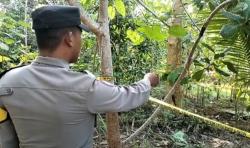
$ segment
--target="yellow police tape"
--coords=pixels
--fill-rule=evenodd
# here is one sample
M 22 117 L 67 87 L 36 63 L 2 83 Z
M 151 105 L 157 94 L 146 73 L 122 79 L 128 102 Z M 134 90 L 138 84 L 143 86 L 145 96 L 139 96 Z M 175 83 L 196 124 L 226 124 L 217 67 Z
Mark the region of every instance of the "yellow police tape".
M 98 79 L 96 80 L 100 80 L 109 81 L 109 82 L 114 80 L 114 77 L 110 76 L 101 76 L 96 78 Z
M 4 109 L 0 108 L 0 122 L 1 122 L 7 119 L 7 113 Z
M 193 113 L 177 107 L 160 100 L 152 97 L 150 97 L 149 100 L 153 102 L 161 105 L 167 108 L 182 114 L 186 114 L 185 115 L 200 119 L 201 120 L 204 122 L 209 124 L 212 125 L 217 126 L 215 127 L 220 128 L 231 131 L 231 132 L 238 133 L 248 138 L 250 138 L 250 133 L 246 131 L 244 131 L 240 129 L 227 125 L 214 120 L 212 120 L 208 118 Z

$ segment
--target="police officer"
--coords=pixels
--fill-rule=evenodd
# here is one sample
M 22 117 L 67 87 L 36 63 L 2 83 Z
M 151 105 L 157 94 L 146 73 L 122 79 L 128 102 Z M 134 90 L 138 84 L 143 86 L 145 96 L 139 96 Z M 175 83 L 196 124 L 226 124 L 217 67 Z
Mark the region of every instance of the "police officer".
M 151 87 L 156 86 L 159 82 L 158 76 L 152 73 L 147 73 L 143 79 L 129 86 L 119 86 L 103 81 L 98 80 L 90 74 L 71 71 L 68 64 L 76 62 L 79 55 L 81 43 L 81 30 L 88 31 L 87 27 L 80 23 L 80 15 L 78 7 L 64 6 L 45 6 L 35 10 L 32 14 L 33 24 L 33 28 L 35 31 L 39 51 L 39 55 L 30 65 L 19 68 L 13 69 L 3 76 L 0 82 L 0 98 L 1 104 L 7 109 L 14 124 L 19 140 L 19 144 L 21 148 L 87 148 L 92 147 L 93 142 L 92 139 L 94 128 L 94 123 L 95 113 L 128 111 L 139 106 L 149 99 Z

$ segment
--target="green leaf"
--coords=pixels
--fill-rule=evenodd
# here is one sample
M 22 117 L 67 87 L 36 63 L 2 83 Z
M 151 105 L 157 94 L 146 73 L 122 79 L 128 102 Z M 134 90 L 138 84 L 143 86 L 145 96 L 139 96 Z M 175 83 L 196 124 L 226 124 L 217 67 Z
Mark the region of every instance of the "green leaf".
M 124 18 L 126 14 L 126 11 L 124 3 L 122 0 L 115 0 L 114 3 L 116 9 L 118 13 L 120 13 Z
M 86 0 L 85 4 L 88 5 L 92 4 L 91 3 L 91 0 Z
M 229 70 L 237 74 L 238 72 L 238 71 L 231 62 L 223 61 L 223 62 L 227 67 Z
M 181 131 L 176 132 L 173 136 L 173 139 L 178 142 L 186 144 L 188 144 L 187 140 L 186 142 L 186 136 L 187 138 L 186 134 Z
M 196 5 L 199 9 L 200 10 L 202 10 L 205 4 L 206 3 L 202 0 L 192 0 L 195 6 Z
M 197 71 L 193 74 L 192 79 L 196 79 L 194 80 L 199 81 L 201 79 L 204 72 L 204 69 Z
M 160 79 L 164 81 L 168 81 L 167 80 L 169 73 L 164 72 L 161 77 Z
M 167 79 L 170 85 L 173 85 L 177 79 L 179 75 L 179 73 L 175 71 L 172 71 L 168 76 L 168 78 Z
M 20 37 L 23 38 L 26 36 L 24 34 L 17 32 L 13 31 L 11 32 L 16 33 L 14 34 Z
M 83 5 L 86 3 L 86 0 L 80 0 L 80 4 Z
M 178 78 L 181 72 L 183 71 L 184 67 L 179 67 L 175 69 L 170 72 L 167 78 L 167 82 L 168 81 L 170 85 L 173 85 Z
M 212 12 L 214 10 L 216 6 L 215 3 L 211 2 L 209 2 L 208 4 L 209 6 L 209 8 Z
M 199 66 L 203 67 L 204 65 L 200 62 L 197 60 L 195 60 L 193 61 L 195 66 Z
M 169 29 L 169 34 L 176 37 L 185 37 L 183 36 L 187 35 L 187 33 L 186 28 L 185 30 L 182 26 L 178 25 L 174 25 L 176 26 L 171 26 Z
M 218 53 L 220 54 L 215 54 L 214 57 L 215 60 L 225 56 L 225 53 Z
M 237 96 L 236 94 L 237 98 L 241 97 L 244 93 L 241 89 L 237 92 Z
M 222 70 L 215 66 L 214 67 L 215 71 L 221 75 L 226 76 L 226 77 L 230 76 L 230 75 Z
M 0 43 L 0 49 L 5 50 L 9 50 L 9 46 L 1 42 Z
M 184 70 L 184 67 L 182 66 L 179 67 L 174 70 L 179 74 Z
M 10 45 L 14 43 L 15 41 L 12 39 L 8 38 L 4 38 L 3 40 L 6 44 Z
M 138 32 L 131 30 L 127 30 L 127 37 L 132 41 L 134 45 L 138 45 L 141 44 L 144 40 L 144 39 Z
M 179 83 L 182 85 L 188 84 L 190 81 L 190 77 L 187 77 L 183 78 L 183 80 Z
M 231 52 L 229 51 L 233 49 L 230 48 L 226 48 L 223 52 L 226 56 L 228 53 L 229 52 Z
M 240 97 L 238 98 L 240 101 L 244 101 L 243 102 L 247 100 L 247 98 L 245 97 Z
M 243 6 L 242 11 L 243 9 L 243 16 L 248 20 L 250 16 L 250 0 L 245 0 L 246 6 Z
M 210 59 L 206 57 L 205 56 L 204 61 L 209 64 L 210 64 Z
M 224 38 L 232 38 L 236 36 L 238 32 L 239 28 L 239 25 L 231 24 L 227 24 L 223 26 L 220 32 L 221 36 Z
M 247 10 L 250 7 L 248 5 L 247 2 L 239 2 L 235 8 L 235 9 L 238 9 L 239 11 L 244 11 Z M 249 2 L 249 1 L 248 1 Z
M 205 43 L 200 43 L 209 50 L 213 52 L 214 54 L 215 52 L 215 50 L 209 45 Z
M 18 24 L 26 28 L 30 27 L 29 23 L 28 23 L 24 21 L 18 21 Z
M 87 6 L 90 5 L 91 0 L 80 0 L 80 4 L 83 6 Z
M 11 59 L 10 58 L 6 56 L 0 55 L 0 63 L 3 62 L 10 61 Z
M 30 53 L 22 55 L 20 58 L 21 62 L 25 62 L 24 63 L 29 61 L 30 60 L 34 60 L 37 55 L 37 53 L 34 53 L 30 52 Z
M 249 112 L 250 112 L 250 106 L 249 104 L 246 108 L 246 111 Z
M 233 11 L 237 13 L 241 13 L 247 10 L 248 6 L 249 5 L 245 2 L 239 2 L 233 9 Z
M 223 11 L 222 13 L 225 17 L 234 22 L 240 23 L 245 21 L 244 17 L 241 16 L 237 14 L 232 13 L 227 11 Z
M 161 30 L 161 26 L 157 25 L 153 25 L 155 26 L 147 26 L 139 27 L 137 30 L 142 33 L 143 33 L 149 38 L 153 40 L 160 41 L 162 41 L 166 39 L 167 35 L 167 33 L 166 32 L 162 32 Z
M 112 6 L 109 6 L 108 9 L 108 15 L 110 19 L 111 20 L 115 18 L 115 13 L 116 15 L 115 10 Z

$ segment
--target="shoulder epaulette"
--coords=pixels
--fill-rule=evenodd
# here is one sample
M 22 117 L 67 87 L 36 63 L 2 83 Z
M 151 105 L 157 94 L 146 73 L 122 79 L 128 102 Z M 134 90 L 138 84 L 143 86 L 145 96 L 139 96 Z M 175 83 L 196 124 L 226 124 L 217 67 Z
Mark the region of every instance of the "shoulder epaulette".
M 24 66 L 26 65 L 22 65 L 20 66 L 12 67 L 12 68 L 5 70 L 2 72 L 0 72 L 0 79 L 8 72 L 14 69 L 19 68 Z

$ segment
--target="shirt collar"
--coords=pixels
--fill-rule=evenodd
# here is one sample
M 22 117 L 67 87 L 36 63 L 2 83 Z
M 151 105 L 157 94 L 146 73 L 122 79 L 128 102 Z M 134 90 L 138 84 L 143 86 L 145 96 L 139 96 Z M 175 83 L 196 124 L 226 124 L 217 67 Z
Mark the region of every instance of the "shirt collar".
M 59 67 L 69 69 L 69 63 L 66 61 L 62 59 L 55 58 L 49 57 L 39 56 L 31 63 L 36 65 L 39 64 L 45 65 L 49 66 L 54 67 Z

